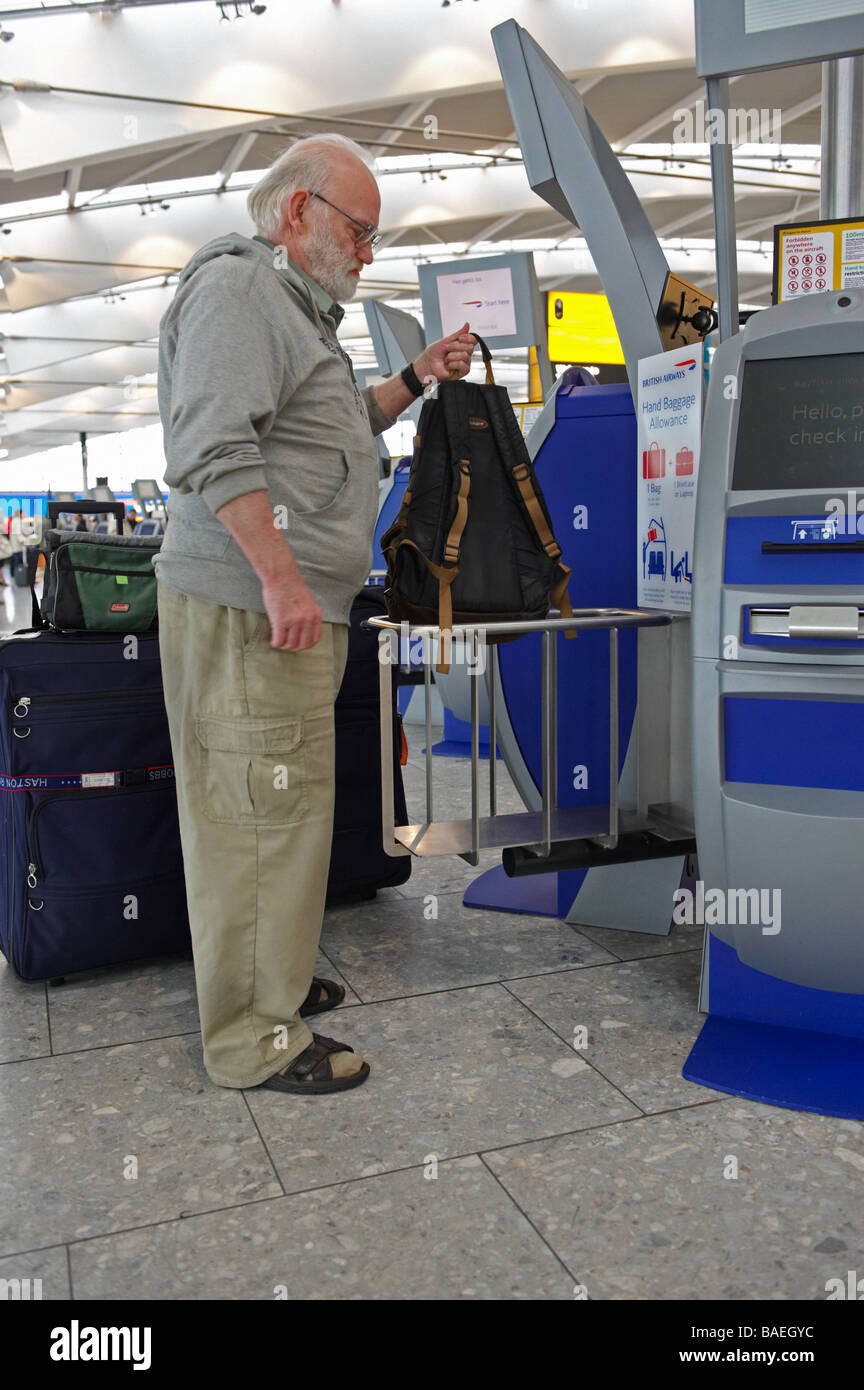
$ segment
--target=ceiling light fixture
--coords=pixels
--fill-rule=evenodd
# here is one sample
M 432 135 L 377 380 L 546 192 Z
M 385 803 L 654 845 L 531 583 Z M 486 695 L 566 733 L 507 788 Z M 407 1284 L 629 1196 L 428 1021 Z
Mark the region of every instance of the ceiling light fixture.
M 215 0 L 220 13 L 220 21 L 227 21 L 232 18 L 226 11 L 233 5 L 234 12 L 233 19 L 239 19 L 243 17 L 244 8 L 248 9 L 249 14 L 259 16 L 266 12 L 267 6 L 259 3 L 254 3 L 250 0 Z

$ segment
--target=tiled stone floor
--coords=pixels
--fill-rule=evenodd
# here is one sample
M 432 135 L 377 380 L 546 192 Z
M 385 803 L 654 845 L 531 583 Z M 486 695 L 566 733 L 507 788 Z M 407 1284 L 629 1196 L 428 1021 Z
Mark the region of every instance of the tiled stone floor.
M 857 1123 L 783 1111 L 723 1096 L 682 1080 L 680 1068 L 701 1025 L 695 999 L 701 941 L 695 928 L 658 938 L 462 907 L 463 888 L 499 858 L 489 851 L 475 870 L 458 859 L 418 863 L 409 882 L 365 904 L 327 911 L 317 970 L 347 984 L 347 1004 L 324 1020 L 324 1031 L 356 1045 L 373 1066 L 367 1085 L 341 1096 L 303 1097 L 216 1088 L 202 1069 L 191 961 L 171 959 L 70 979 L 60 988 L 24 983 L 0 968 L 0 1278 L 40 1278 L 46 1299 L 267 1300 L 284 1284 L 295 1299 L 572 1299 L 577 1285 L 599 1300 L 822 1299 L 826 1281 L 864 1268 L 864 1131 Z M 436 758 L 440 805 L 467 810 L 468 765 Z M 405 784 L 420 817 L 422 730 L 414 727 Z M 501 764 L 503 809 L 519 809 Z M 587 1029 L 587 1046 L 574 1050 L 574 1028 Z

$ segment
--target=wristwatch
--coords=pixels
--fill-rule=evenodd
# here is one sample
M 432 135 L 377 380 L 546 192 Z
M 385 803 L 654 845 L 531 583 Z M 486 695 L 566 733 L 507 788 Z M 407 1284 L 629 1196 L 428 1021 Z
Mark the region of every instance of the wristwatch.
M 411 392 L 413 396 L 418 397 L 422 395 L 424 391 L 424 387 L 417 375 L 414 369 L 413 364 L 409 363 L 400 373 L 401 378 L 406 386 Z

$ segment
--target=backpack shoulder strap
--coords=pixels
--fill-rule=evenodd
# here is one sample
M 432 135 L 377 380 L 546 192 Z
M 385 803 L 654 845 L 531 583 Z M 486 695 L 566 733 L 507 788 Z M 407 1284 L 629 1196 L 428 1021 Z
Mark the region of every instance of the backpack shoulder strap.
M 490 422 L 496 437 L 503 468 L 513 480 L 542 549 L 550 559 L 557 563 L 561 576 L 550 592 L 551 603 L 566 617 L 572 617 L 572 608 L 567 591 L 571 571 L 561 560 L 562 550 L 553 533 L 545 510 L 535 489 L 533 470 L 527 448 L 509 401 L 494 392 L 490 392 L 488 401 Z M 568 638 L 577 636 L 575 630 L 565 634 Z
M 459 482 L 456 513 L 445 541 L 442 559 L 444 566 L 458 566 L 462 538 L 468 517 L 468 504 L 471 470 L 467 405 L 464 387 L 456 384 L 448 387 L 441 394 L 445 424 L 449 445 L 459 470 Z
M 519 462 L 511 471 L 536 532 L 541 545 L 548 557 L 557 563 L 562 576 L 550 592 L 550 598 L 553 605 L 558 608 L 563 617 L 573 617 L 572 607 L 567 590 L 572 571 L 561 560 L 562 551 L 548 524 L 533 485 L 531 469 L 523 462 Z M 576 637 L 576 631 L 566 633 L 566 637 Z

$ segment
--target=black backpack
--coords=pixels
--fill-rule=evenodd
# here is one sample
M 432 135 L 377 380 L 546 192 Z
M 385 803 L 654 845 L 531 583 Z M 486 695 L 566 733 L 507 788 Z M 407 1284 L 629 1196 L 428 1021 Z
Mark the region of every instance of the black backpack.
M 486 368 L 486 385 L 453 379 L 438 383 L 436 394 L 425 401 L 420 416 L 408 484 L 398 515 L 380 542 L 389 569 L 385 596 L 391 620 L 437 625 L 446 632 L 455 623 L 543 619 L 553 604 L 565 617 L 573 614 L 566 589 L 570 574 L 552 530 L 548 510 L 505 387 L 495 385 L 488 346 L 478 338 Z

